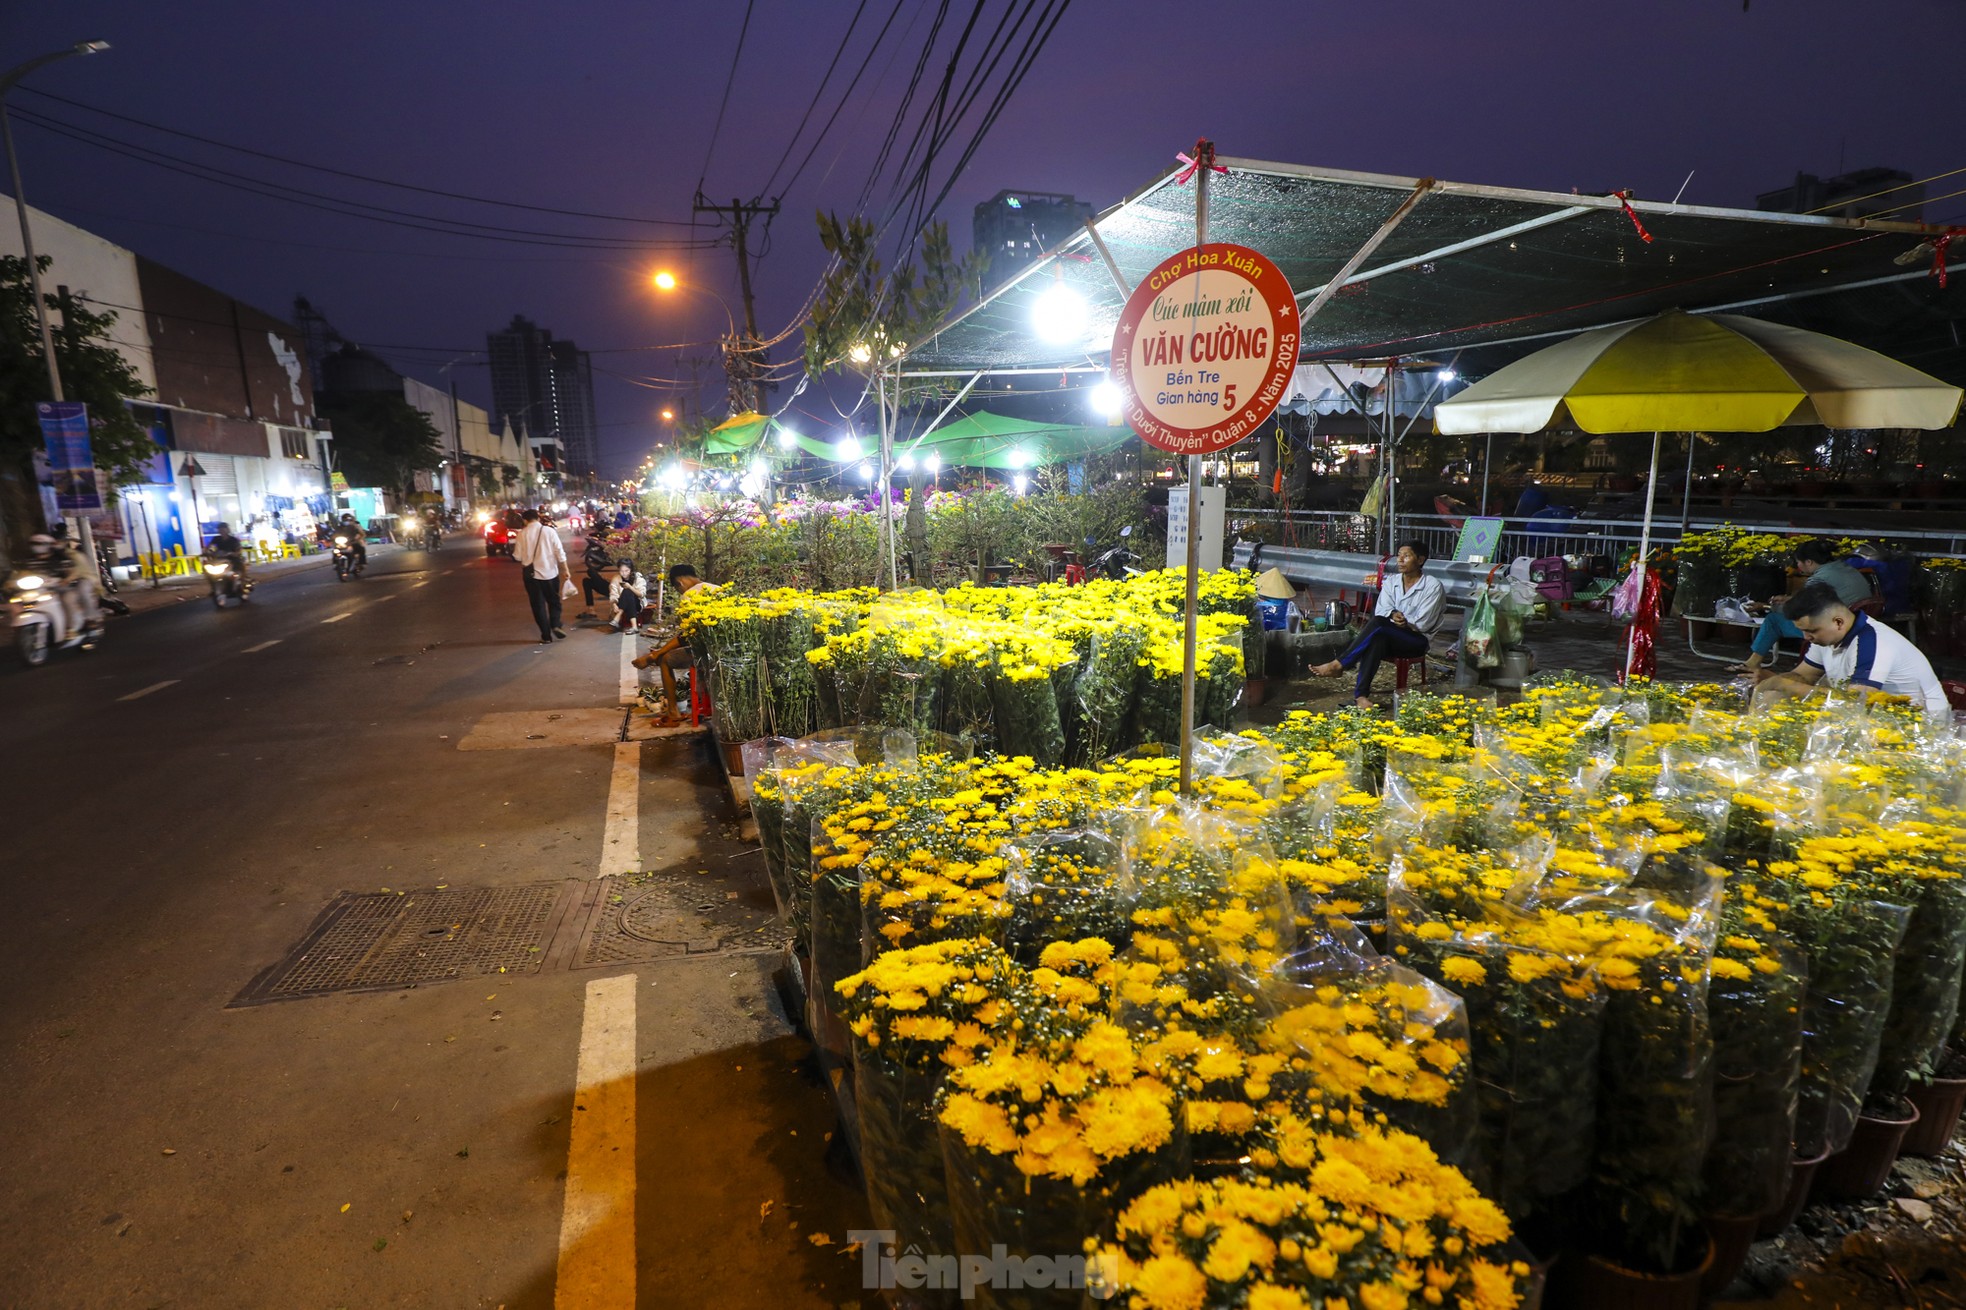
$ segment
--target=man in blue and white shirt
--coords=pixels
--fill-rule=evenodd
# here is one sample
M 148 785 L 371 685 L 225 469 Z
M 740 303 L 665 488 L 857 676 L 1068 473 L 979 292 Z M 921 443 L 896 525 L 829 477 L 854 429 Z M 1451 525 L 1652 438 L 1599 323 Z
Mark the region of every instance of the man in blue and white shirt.
M 1422 572 L 1430 553 L 1424 544 L 1417 541 L 1400 545 L 1396 557 L 1398 572 L 1384 580 L 1374 610 L 1374 615 L 1351 646 L 1338 659 L 1310 669 L 1317 676 L 1335 676 L 1348 669 L 1356 669 L 1354 695 L 1360 708 L 1371 708 L 1370 689 L 1380 663 L 1385 658 L 1423 658 L 1444 614 L 1446 595 L 1442 584 Z
M 1865 688 L 1907 699 L 1933 720 L 1948 721 L 1951 711 L 1946 695 L 1928 660 L 1907 638 L 1861 612 L 1851 610 L 1831 587 L 1812 582 L 1787 601 L 1782 611 L 1811 644 L 1798 668 L 1762 682 L 1755 693 L 1757 707 L 1788 697 L 1804 694 L 1819 684 Z

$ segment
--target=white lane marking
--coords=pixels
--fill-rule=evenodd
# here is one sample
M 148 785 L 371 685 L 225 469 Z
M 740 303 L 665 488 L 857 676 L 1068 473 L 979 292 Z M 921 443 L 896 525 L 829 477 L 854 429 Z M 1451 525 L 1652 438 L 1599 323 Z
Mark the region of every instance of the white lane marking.
M 639 699 L 640 676 L 632 661 L 637 655 L 635 634 L 631 631 L 624 634 L 620 647 L 620 674 L 619 689 L 620 703 L 624 705 L 635 704 Z
M 555 1310 L 634 1310 L 636 1281 L 635 1220 L 635 1114 L 636 974 L 626 974 L 592 981 L 587 985 L 579 1050 L 554 1299 Z
M 132 701 L 177 684 L 181 679 L 171 679 L 159 682 L 116 698 L 120 702 Z
M 640 864 L 638 799 L 642 764 L 641 743 L 616 743 L 614 751 L 600 865 L 596 876 L 638 872 Z
M 352 615 L 353 611 L 346 611 L 328 618 L 321 621 L 324 625 L 340 621 Z
M 397 594 L 393 593 L 380 598 L 377 603 L 385 603 L 397 598 Z
M 424 578 L 412 584 L 411 589 L 419 588 L 429 584 L 430 579 Z
M 273 639 L 244 649 L 241 653 L 255 653 L 266 650 L 275 645 L 280 644 L 281 639 Z

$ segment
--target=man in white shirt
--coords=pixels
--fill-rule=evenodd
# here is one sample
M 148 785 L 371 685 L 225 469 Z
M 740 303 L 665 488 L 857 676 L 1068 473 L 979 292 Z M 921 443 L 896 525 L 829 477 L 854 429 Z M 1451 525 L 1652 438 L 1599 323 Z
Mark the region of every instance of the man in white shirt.
M 1906 699 L 1932 719 L 1943 722 L 1951 718 L 1951 708 L 1944 691 L 1928 660 L 1906 637 L 1860 612 L 1851 610 L 1832 587 L 1813 581 L 1786 602 L 1781 610 L 1811 644 L 1797 668 L 1762 682 L 1754 693 L 1757 709 L 1783 698 L 1802 695 L 1819 684 L 1865 688 Z
M 514 543 L 514 558 L 521 565 L 533 618 L 539 627 L 541 644 L 567 637 L 562 622 L 561 588 L 567 560 L 564 545 L 554 527 L 542 521 L 537 509 L 528 508 L 522 513 L 523 525 Z
M 1446 595 L 1442 584 L 1422 572 L 1430 553 L 1423 543 L 1416 541 L 1400 545 L 1396 557 L 1398 572 L 1383 583 L 1371 619 L 1348 650 L 1337 659 L 1309 670 L 1317 676 L 1336 676 L 1346 670 L 1356 668 L 1355 697 L 1359 708 L 1371 708 L 1370 688 L 1383 658 L 1423 658 L 1444 614 Z

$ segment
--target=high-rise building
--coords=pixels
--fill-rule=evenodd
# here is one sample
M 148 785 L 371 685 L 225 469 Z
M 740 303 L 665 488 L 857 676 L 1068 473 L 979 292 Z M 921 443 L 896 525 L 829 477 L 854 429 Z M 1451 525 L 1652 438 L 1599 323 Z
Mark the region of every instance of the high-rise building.
M 1092 206 L 1067 194 L 1006 191 L 974 207 L 973 248 L 988 259 L 982 291 L 992 290 L 1081 230 L 1093 212 Z
M 1848 219 L 1883 217 L 1903 221 L 1921 221 L 1925 188 L 1906 171 L 1872 166 L 1825 178 L 1798 171 L 1793 185 L 1756 196 L 1756 208 L 1763 211 L 1818 214 Z
M 599 452 L 590 358 L 571 341 L 554 339 L 549 331 L 516 314 L 508 328 L 487 334 L 493 400 L 492 425 L 496 429 L 507 417 L 526 438 L 550 439 L 563 455 L 562 474 L 574 480 L 598 476 Z

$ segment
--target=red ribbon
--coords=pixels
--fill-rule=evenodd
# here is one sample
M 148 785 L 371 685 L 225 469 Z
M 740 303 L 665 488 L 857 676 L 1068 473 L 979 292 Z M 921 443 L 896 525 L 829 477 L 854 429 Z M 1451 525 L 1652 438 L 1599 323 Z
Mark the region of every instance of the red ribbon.
M 1624 211 L 1630 220 L 1641 240 L 1647 244 L 1652 243 L 1654 239 L 1644 226 L 1631 202 L 1632 191 L 1626 190 L 1614 193 L 1619 200 Z
M 1176 159 L 1187 167 L 1173 178 L 1176 185 L 1186 185 L 1201 168 L 1206 167 L 1216 172 L 1225 174 L 1230 170 L 1214 163 L 1215 153 L 1212 142 L 1206 139 L 1198 139 L 1193 157 L 1185 153 L 1177 152 Z
M 1932 272 L 1937 277 L 1940 288 L 1945 289 L 1948 284 L 1947 253 L 1950 242 L 1957 233 L 1949 231 L 1936 238 Z

